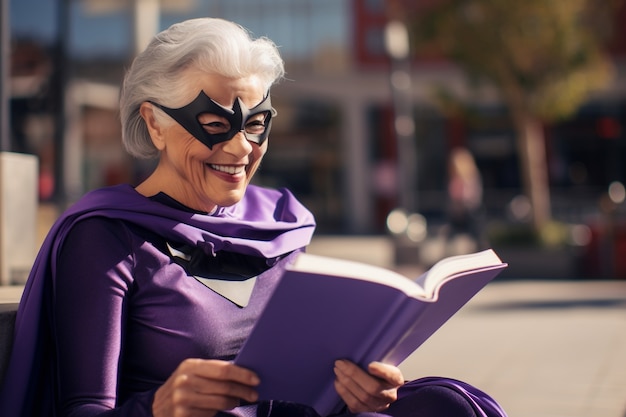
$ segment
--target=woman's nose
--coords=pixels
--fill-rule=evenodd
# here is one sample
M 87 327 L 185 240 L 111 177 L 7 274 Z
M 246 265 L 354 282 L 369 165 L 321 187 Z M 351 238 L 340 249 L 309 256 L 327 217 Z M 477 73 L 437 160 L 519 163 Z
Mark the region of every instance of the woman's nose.
M 252 145 L 247 139 L 243 130 L 237 133 L 229 140 L 225 142 L 222 149 L 226 152 L 240 157 L 250 154 L 253 150 Z

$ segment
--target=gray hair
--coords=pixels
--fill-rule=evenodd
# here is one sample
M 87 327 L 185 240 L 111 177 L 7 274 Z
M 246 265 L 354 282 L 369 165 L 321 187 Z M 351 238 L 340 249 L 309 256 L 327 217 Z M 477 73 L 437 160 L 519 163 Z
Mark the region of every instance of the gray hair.
M 176 24 L 156 35 L 144 51 L 136 57 L 126 74 L 122 85 L 120 101 L 120 114 L 122 129 L 122 141 L 127 151 L 133 156 L 144 159 L 156 158 L 159 152 L 153 145 L 145 122 L 139 113 L 140 105 L 147 101 L 153 101 L 168 107 L 183 107 L 197 95 L 199 91 L 190 91 L 189 80 L 181 75 L 190 68 L 231 78 L 242 78 L 254 75 L 260 78 L 265 85 L 265 91 L 269 91 L 270 87 L 284 76 L 284 65 L 276 46 L 272 41 L 266 38 L 253 39 L 245 28 L 225 20 L 213 18 L 199 18 L 185 21 Z M 165 114 L 155 108 L 155 116 L 163 120 Z

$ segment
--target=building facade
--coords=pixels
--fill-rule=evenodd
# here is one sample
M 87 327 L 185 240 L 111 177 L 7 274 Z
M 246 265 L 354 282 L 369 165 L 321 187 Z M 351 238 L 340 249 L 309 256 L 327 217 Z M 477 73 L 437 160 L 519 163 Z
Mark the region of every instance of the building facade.
M 255 35 L 266 35 L 280 44 L 287 67 L 287 79 L 273 89 L 273 102 L 279 113 L 273 129 L 270 150 L 255 180 L 269 186 L 288 186 L 317 215 L 320 233 L 363 234 L 385 233 L 386 214 L 403 203 L 406 188 L 400 163 L 404 156 L 398 147 L 394 69 L 385 45 L 385 25 L 399 13 L 426 5 L 431 1 L 355 0 L 345 1 L 321 0 L 283 1 L 198 0 L 185 2 L 186 9 L 164 10 L 160 17 L 161 28 L 183 18 L 211 15 L 232 19 L 251 29 Z M 123 50 L 117 55 L 79 54 L 81 39 L 72 41 L 68 58 L 71 66 L 65 96 L 67 124 L 64 149 L 54 149 L 54 126 L 59 124 L 52 107 L 40 107 L 36 113 L 31 106 L 51 91 L 44 86 L 29 97 L 13 97 L 14 143 L 40 156 L 43 174 L 41 198 L 51 197 L 50 170 L 55 170 L 53 153 L 65 152 L 62 182 L 70 200 L 89 189 L 117 182 L 138 182 L 151 165 L 134 162 L 123 154 L 116 123 L 115 97 L 123 69 L 133 54 L 132 50 Z M 496 95 L 488 92 L 475 100 L 482 122 L 472 125 L 445 116 L 432 104 L 429 87 L 442 83 L 462 94 L 469 94 L 462 72 L 436 55 L 410 59 L 404 101 L 409 103 L 414 154 L 410 168 L 413 191 L 409 203 L 411 210 L 421 213 L 434 223 L 444 221 L 446 201 L 446 157 L 453 146 L 466 145 L 475 155 L 484 178 L 485 198 L 491 216 L 506 217 L 506 205 L 521 192 L 514 135 L 503 106 Z M 546 127 L 555 215 L 577 222 L 596 208 L 593 203 L 612 180 L 624 183 L 626 102 L 626 87 L 621 65 L 626 52 L 626 30 L 620 26 L 611 47 L 620 74 L 610 91 L 597 94 L 568 122 Z M 104 17 L 89 15 L 82 2 L 72 8 L 74 37 L 87 39 L 89 31 L 117 16 L 131 26 L 128 9 L 107 10 Z M 44 58 L 52 68 L 58 60 L 52 41 Z M 55 71 L 48 71 L 49 82 Z M 615 18 L 626 19 L 625 12 Z

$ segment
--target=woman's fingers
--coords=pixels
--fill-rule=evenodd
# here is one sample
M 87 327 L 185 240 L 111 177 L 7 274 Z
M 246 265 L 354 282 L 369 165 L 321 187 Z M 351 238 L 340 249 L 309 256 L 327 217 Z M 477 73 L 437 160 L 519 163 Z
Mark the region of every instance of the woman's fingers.
M 405 383 L 404 378 L 402 373 L 398 367 L 380 362 L 371 362 L 368 366 L 368 371 L 370 374 L 386 381 L 390 386 L 399 387 Z
M 158 416 L 192 416 L 200 412 L 205 416 L 211 416 L 222 410 L 231 409 L 239 405 L 240 401 L 254 402 L 259 398 L 255 388 L 259 381 L 258 376 L 249 370 L 235 365 L 229 362 L 216 360 L 189 359 L 182 362 L 176 370 L 156 392 L 153 403 L 153 415 Z
M 365 371 L 353 363 L 345 360 L 340 360 L 335 363 L 335 371 L 336 377 L 335 386 L 339 394 L 347 405 L 351 412 L 381 411 L 387 408 L 391 403 L 397 399 L 397 388 L 404 382 L 400 371 L 395 367 L 376 362 L 371 364 L 368 368 L 369 373 Z
M 218 380 L 238 382 L 246 385 L 255 386 L 260 383 L 258 376 L 250 370 L 237 366 L 230 362 L 218 360 L 188 359 L 181 363 L 178 370 L 187 373 L 191 373 L 204 378 L 212 380 Z

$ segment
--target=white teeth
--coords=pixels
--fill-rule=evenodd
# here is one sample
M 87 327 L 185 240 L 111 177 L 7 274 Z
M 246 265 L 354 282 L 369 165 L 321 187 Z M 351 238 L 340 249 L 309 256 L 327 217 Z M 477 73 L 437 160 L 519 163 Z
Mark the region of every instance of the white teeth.
M 238 174 L 243 172 L 245 167 L 243 166 L 234 166 L 218 165 L 210 164 L 210 167 L 215 170 L 222 172 L 227 173 L 231 175 Z

